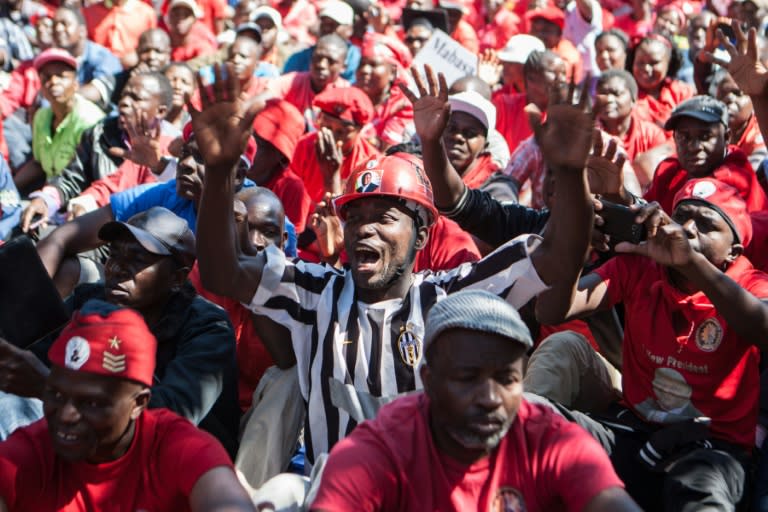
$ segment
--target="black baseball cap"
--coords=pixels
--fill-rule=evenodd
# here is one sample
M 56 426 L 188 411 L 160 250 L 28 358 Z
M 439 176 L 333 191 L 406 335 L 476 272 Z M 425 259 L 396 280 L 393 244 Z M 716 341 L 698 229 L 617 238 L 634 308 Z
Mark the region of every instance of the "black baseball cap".
M 729 124 L 728 111 L 726 105 L 720 101 L 708 95 L 699 95 L 691 98 L 679 104 L 673 111 L 664 126 L 664 130 L 674 130 L 677 124 L 681 118 L 686 117 L 697 119 L 707 123 L 721 123 L 727 128 Z

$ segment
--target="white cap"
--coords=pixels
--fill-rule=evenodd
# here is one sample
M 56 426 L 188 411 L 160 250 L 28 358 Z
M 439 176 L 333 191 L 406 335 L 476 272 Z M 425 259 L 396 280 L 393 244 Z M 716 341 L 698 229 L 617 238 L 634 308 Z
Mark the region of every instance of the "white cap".
M 449 101 L 452 112 L 464 112 L 479 120 L 485 127 L 487 132 L 495 128 L 496 122 L 496 107 L 489 101 L 480 94 L 474 91 L 466 91 L 449 96 Z
M 168 12 L 170 12 L 174 7 L 181 6 L 185 6 L 192 10 L 196 18 L 201 18 L 203 14 L 200 8 L 197 3 L 193 0 L 172 0 L 169 5 Z
M 524 64 L 532 51 L 545 51 L 545 45 L 539 38 L 526 34 L 519 34 L 510 38 L 504 48 L 498 52 L 498 59 L 504 62 L 517 63 Z
M 319 13 L 319 17 L 329 17 L 341 25 L 352 25 L 354 20 L 354 12 L 351 6 L 343 1 L 335 0 L 329 0 Z
M 250 20 L 254 22 L 260 18 L 265 17 L 270 18 L 278 30 L 282 30 L 282 17 L 279 12 L 275 9 L 271 7 L 262 5 L 255 9 L 251 15 Z

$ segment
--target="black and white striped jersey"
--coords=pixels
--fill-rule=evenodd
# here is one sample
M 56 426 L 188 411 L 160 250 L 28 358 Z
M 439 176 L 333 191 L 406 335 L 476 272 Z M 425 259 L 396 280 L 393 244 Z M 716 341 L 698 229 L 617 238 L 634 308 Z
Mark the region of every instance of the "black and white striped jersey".
M 464 264 L 450 271 L 415 273 L 408 294 L 403 298 L 368 304 L 357 300 L 351 271 L 335 269 L 329 266 L 289 260 L 273 245 L 266 249 L 267 260 L 259 286 L 248 308 L 286 326 L 290 330 L 296 358 L 301 392 L 307 405 L 305 428 L 306 453 L 311 463 L 316 456 L 329 450 L 336 442 L 350 433 L 357 423 L 348 413 L 332 405 L 330 395 L 330 379 L 336 379 L 374 397 L 390 397 L 422 387 L 418 367 L 422 359 L 424 324 L 430 306 L 450 293 L 469 288 L 484 289 L 503 297 L 518 309 L 546 288 L 536 272 L 529 255 L 540 239 L 534 235 L 524 235 L 508 242 L 478 262 Z

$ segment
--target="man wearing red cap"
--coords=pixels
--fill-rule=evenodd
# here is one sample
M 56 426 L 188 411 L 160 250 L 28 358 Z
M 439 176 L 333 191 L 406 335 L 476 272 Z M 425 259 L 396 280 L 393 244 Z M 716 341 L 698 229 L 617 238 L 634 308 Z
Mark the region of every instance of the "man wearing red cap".
M 272 99 L 267 101 L 264 108 L 255 118 L 253 124 L 253 134 L 257 147 L 257 151 L 247 175 L 252 180 L 258 185 L 269 189 L 281 200 L 285 209 L 285 213 L 294 225 L 298 235 L 304 231 L 312 202 L 308 194 L 304 183 L 294 170 L 291 164 L 297 143 L 304 133 L 305 122 L 300 112 L 291 104 L 284 100 Z
M 48 355 L 52 365 L 43 393 L 44 419 L 17 431 L 0 445 L 0 511 L 25 511 L 152 510 L 199 511 L 224 510 L 253 511 L 253 505 L 238 481 L 226 452 L 210 435 L 199 430 L 186 420 L 166 410 L 147 410 L 154 380 L 156 340 L 141 315 L 134 311 L 93 299 L 83 305 L 50 348 Z
M 572 79 L 577 83 L 582 80 L 583 68 L 581 55 L 572 42 L 562 37 L 565 20 L 565 13 L 558 7 L 553 5 L 534 9 L 525 13 L 525 21 L 528 28 L 528 33 L 542 40 L 547 48 L 557 54 L 566 62 L 568 67 L 567 74 L 568 80 Z
M 317 122 L 318 131 L 309 134 L 299 141 L 293 156 L 292 164 L 303 181 L 310 197 L 316 203 L 322 201 L 325 193 L 329 192 L 335 195 L 341 192 L 341 188 L 353 169 L 379 153 L 378 149 L 360 135 L 362 128 L 370 122 L 374 113 L 373 105 L 368 97 L 360 88 L 330 88 L 313 99 L 313 106 L 319 110 Z
M 539 318 L 548 324 L 586 315 L 623 303 L 626 310 L 623 350 L 623 401 L 613 405 L 598 417 L 577 419 L 604 444 L 629 492 L 645 510 L 702 510 L 709 507 L 732 511 L 744 495 L 743 482 L 749 471 L 751 452 L 754 446 L 759 393 L 759 352 L 768 348 L 768 275 L 754 269 L 743 253 L 752 236 L 752 224 L 745 203 L 736 189 L 711 177 L 689 180 L 675 196 L 673 216 L 667 216 L 656 203 L 637 209 L 637 221 L 645 224 L 649 238 L 637 246 L 623 241 L 615 249 L 622 253 L 579 281 L 579 289 L 568 312 L 547 311 Z M 544 342 L 531 358 L 525 383 L 544 369 L 549 378 L 548 389 L 556 389 L 566 367 L 576 364 L 562 339 L 558 348 L 553 340 Z M 583 356 L 581 375 L 604 364 L 593 353 Z M 540 351 L 556 351 L 545 357 L 539 355 Z

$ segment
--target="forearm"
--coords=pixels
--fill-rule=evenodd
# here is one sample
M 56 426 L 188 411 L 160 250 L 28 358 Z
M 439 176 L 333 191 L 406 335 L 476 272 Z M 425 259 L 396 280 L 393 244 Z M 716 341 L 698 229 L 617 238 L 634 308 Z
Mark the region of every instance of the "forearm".
M 768 305 L 743 288 L 727 275 L 718 269 L 699 253 L 695 253 L 691 263 L 677 269 L 681 274 L 698 288 L 705 293 L 720 315 L 724 317 L 728 325 L 732 329 L 742 338 L 753 342 L 763 350 L 768 349 Z
M 593 5 L 591 0 L 576 0 L 576 5 L 580 15 L 586 22 L 591 22 L 593 15 Z
M 448 161 L 442 139 L 431 140 L 422 138 L 422 152 L 425 170 L 430 180 L 433 190 L 435 205 L 441 209 L 450 210 L 455 206 L 463 194 L 465 186 L 459 174 Z
M 36 249 L 46 269 L 51 277 L 55 275 L 63 259 L 68 256 L 73 256 L 79 253 L 99 247 L 105 243 L 98 236 L 99 229 L 108 222 L 115 219 L 110 206 L 105 206 L 62 225 L 56 229 L 48 236 L 39 242 Z

